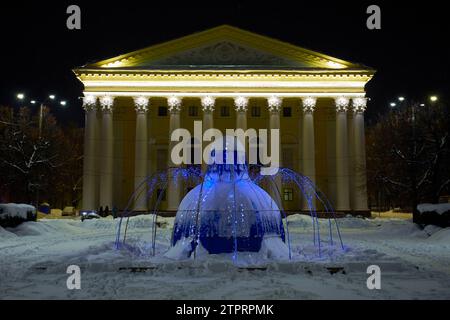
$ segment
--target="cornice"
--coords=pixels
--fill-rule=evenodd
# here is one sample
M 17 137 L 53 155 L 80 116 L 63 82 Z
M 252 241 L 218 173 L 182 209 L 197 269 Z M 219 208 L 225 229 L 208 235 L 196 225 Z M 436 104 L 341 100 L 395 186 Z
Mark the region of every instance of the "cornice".
M 296 71 L 292 70 L 287 71 L 283 70 L 278 71 L 272 70 L 268 71 L 258 70 L 213 70 L 199 70 L 195 71 L 189 70 L 112 70 L 87 69 L 78 69 L 73 71 L 81 81 L 96 80 L 112 81 L 123 80 L 133 81 L 152 80 L 158 81 L 171 80 L 246 80 L 282 80 L 286 81 L 317 80 L 326 80 L 324 79 L 349 81 L 356 79 L 364 81 L 368 81 L 373 77 L 374 72 L 370 70 L 344 70 L 327 71 L 319 70 L 300 70 Z

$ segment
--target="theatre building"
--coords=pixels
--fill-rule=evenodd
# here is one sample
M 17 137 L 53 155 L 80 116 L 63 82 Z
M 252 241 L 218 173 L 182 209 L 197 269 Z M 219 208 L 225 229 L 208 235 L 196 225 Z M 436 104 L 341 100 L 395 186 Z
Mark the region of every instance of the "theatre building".
M 280 166 L 288 167 L 309 177 L 330 200 L 336 211 L 363 214 L 368 212 L 365 161 L 364 113 L 366 107 L 365 86 L 374 74 L 374 70 L 363 65 L 343 60 L 230 26 L 224 25 L 78 68 L 73 71 L 84 86 L 85 136 L 82 209 L 93 209 L 107 206 L 124 209 L 135 188 L 145 177 L 171 166 L 170 150 L 174 143 L 169 143 L 171 131 L 182 127 L 193 133 L 194 121 L 202 121 L 203 129 L 216 128 L 222 131 L 233 128 L 280 129 Z M 188 192 L 188 187 L 170 185 L 162 198 L 161 210 L 176 211 L 180 200 Z M 294 186 L 280 185 L 281 199 L 286 210 L 299 211 L 306 207 Z M 152 199 L 143 197 L 131 203 L 136 210 L 152 210 Z

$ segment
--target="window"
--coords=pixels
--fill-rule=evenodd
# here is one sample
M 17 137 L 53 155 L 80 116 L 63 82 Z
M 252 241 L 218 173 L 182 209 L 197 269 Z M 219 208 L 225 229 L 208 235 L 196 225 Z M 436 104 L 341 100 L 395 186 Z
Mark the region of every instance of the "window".
M 159 106 L 158 109 L 158 116 L 167 116 L 167 107 L 165 106 Z
M 285 188 L 284 191 L 284 201 L 293 201 L 293 189 L 291 188 Z
M 253 106 L 252 108 L 251 106 L 251 116 L 254 117 L 260 117 L 261 115 L 261 108 L 257 106 Z
M 156 198 L 157 200 L 160 199 L 160 201 L 165 201 L 166 199 L 166 194 L 165 190 L 161 189 L 157 189 Z M 160 197 L 161 195 L 161 199 Z
M 189 106 L 188 110 L 189 114 L 189 116 L 193 117 L 197 117 L 198 115 L 198 107 L 196 106 Z
M 222 106 L 220 110 L 220 113 L 222 117 L 229 117 L 230 115 L 230 111 L 228 106 Z
M 284 107 L 283 110 L 283 116 L 286 117 L 291 117 L 292 115 L 292 111 L 291 107 Z

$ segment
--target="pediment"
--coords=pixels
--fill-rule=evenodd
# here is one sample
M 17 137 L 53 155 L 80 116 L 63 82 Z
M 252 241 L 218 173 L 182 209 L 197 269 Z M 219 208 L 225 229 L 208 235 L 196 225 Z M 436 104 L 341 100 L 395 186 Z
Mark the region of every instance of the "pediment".
M 151 67 L 155 66 L 190 67 L 224 67 L 253 67 L 257 68 L 262 67 L 294 67 L 305 68 L 309 65 L 293 60 L 245 45 L 236 42 L 224 40 L 217 42 L 188 50 L 173 54 L 151 62 L 147 66 Z
M 225 25 L 152 46 L 116 57 L 94 63 L 83 68 L 118 69 L 164 69 L 243 69 L 247 68 L 258 69 L 366 69 L 366 67 L 303 48 L 284 42 L 230 26 Z

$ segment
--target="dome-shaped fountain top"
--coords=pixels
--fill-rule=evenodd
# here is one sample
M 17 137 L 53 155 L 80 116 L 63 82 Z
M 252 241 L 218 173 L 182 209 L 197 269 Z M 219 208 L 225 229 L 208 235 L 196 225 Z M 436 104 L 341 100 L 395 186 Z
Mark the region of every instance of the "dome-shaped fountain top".
M 212 150 L 208 168 L 203 182 L 190 191 L 181 202 L 176 216 L 172 241 L 173 248 L 169 251 L 168 256 L 173 257 L 187 257 L 200 246 L 211 254 L 245 252 L 260 252 L 262 245 L 270 245 L 266 242 L 277 242 L 277 246 L 288 248 L 284 245 L 285 237 L 284 229 L 279 207 L 268 193 L 257 185 L 249 178 L 245 161 L 245 149 L 236 138 L 227 136 L 222 140 L 217 141 Z

